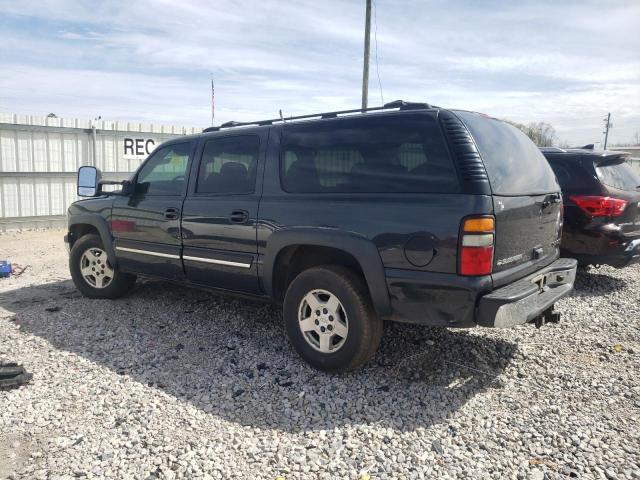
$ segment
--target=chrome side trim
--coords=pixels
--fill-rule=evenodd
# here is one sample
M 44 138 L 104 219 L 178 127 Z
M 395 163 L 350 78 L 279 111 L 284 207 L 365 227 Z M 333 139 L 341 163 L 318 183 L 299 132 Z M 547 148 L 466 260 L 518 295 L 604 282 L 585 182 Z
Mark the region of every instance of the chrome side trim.
M 180 259 L 179 255 L 168 254 L 157 252 L 155 252 L 124 247 L 118 247 L 117 245 L 116 250 L 147 255 L 173 259 Z
M 183 259 L 197 262 L 222 265 L 231 266 L 242 268 L 250 268 L 251 264 L 236 262 L 220 260 L 207 258 L 188 256 L 184 255 Z

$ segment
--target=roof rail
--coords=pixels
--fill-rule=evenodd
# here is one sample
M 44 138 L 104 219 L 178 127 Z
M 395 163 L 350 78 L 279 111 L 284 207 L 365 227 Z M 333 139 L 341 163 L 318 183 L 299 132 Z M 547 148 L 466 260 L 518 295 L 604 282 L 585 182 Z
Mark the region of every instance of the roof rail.
M 203 129 L 203 133 L 218 131 L 222 129 L 239 127 L 244 126 L 260 126 L 271 125 L 275 123 L 286 123 L 290 121 L 317 118 L 323 119 L 332 118 L 336 118 L 341 115 L 360 113 L 393 109 L 404 110 L 429 109 L 434 107 L 428 103 L 408 102 L 401 100 L 397 100 L 385 104 L 381 107 L 374 107 L 362 109 L 354 109 L 303 115 L 286 118 L 277 118 L 265 120 L 246 122 L 229 121 L 219 126 L 214 126 Z

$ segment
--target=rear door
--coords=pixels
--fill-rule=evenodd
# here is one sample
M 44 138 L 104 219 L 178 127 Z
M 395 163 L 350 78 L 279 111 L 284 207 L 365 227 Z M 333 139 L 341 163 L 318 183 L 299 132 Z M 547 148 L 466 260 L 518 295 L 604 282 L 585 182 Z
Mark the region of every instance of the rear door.
M 260 193 L 259 170 L 264 163 L 263 158 L 266 147 L 268 129 L 262 129 L 245 133 L 204 137 L 197 161 L 192 169 L 188 195 L 184 202 L 182 220 L 183 256 L 185 272 L 188 279 L 197 284 L 223 289 L 254 294 L 259 292 L 257 269 L 257 246 L 256 233 Z
M 546 159 L 532 141 L 518 129 L 504 122 L 475 113 L 465 112 L 456 112 L 464 122 L 474 138 L 488 174 L 493 195 L 494 213 L 496 220 L 496 234 L 494 256 L 494 285 L 500 286 L 549 264 L 558 256 L 562 221 L 562 196 L 554 174 Z
M 610 197 L 624 200 L 628 203 L 620 216 L 613 219 L 621 228 L 624 233 L 628 235 L 640 235 L 640 210 L 639 206 L 640 198 L 640 177 L 625 160 L 624 156 L 615 156 L 596 163 L 596 172 L 599 179 L 607 190 Z

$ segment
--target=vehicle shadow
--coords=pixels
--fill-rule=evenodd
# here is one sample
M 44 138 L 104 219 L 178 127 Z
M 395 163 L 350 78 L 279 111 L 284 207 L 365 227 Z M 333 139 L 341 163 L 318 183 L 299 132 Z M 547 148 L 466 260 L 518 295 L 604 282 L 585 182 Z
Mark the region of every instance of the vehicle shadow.
M 593 295 L 601 295 L 619 291 L 627 286 L 627 281 L 622 278 L 614 277 L 604 273 L 597 273 L 597 271 L 592 269 L 588 270 L 578 270 L 574 286 L 575 290 L 578 295 L 584 294 Z
M 330 375 L 314 370 L 297 357 L 286 339 L 279 309 L 271 305 L 236 299 L 158 282 L 139 282 L 129 296 L 118 300 L 91 300 L 81 297 L 69 280 L 55 283 L 27 287 L 0 295 L 0 306 L 13 314 L 11 321 L 20 325 L 21 332 L 43 338 L 55 348 L 75 354 L 148 386 L 187 402 L 207 413 L 241 425 L 292 432 L 327 429 L 347 424 L 379 424 L 395 430 L 414 430 L 443 422 L 476 394 L 490 388 L 502 388 L 503 382 L 497 379 L 517 352 L 517 345 L 503 340 L 478 336 L 466 332 L 396 324 L 388 324 L 381 347 L 375 358 L 361 370 L 344 375 Z M 37 377 L 39 365 L 25 365 Z

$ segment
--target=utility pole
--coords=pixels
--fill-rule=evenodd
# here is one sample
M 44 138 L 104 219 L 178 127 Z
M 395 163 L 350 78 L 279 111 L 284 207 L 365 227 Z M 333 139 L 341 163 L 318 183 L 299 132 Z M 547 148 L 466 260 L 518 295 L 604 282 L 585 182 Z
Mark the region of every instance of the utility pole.
M 607 147 L 609 129 L 612 127 L 612 126 L 610 122 L 611 115 L 610 111 L 607 116 L 603 121 L 606 122 L 605 131 L 603 132 L 605 135 L 604 146 L 605 151 Z
M 369 72 L 370 43 L 371 12 L 371 0 L 366 0 L 366 17 L 365 26 L 364 49 L 363 79 L 362 82 L 362 102 L 361 107 L 363 110 L 367 108 L 368 104 L 368 94 Z

